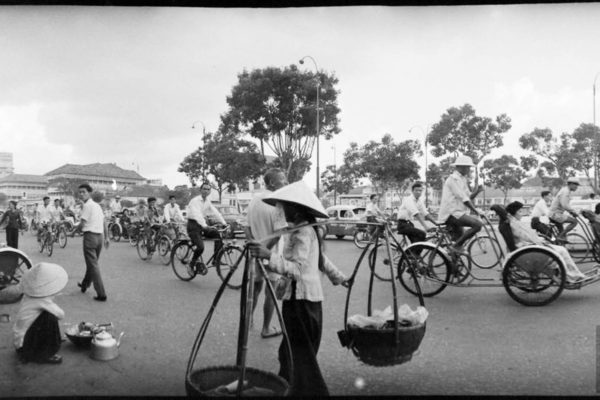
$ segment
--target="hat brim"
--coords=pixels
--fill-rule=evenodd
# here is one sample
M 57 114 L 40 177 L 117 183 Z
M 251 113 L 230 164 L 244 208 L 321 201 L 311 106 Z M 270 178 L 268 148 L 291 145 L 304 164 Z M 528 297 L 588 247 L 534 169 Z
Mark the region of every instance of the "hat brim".
M 330 217 L 326 214 L 321 212 L 320 211 L 306 205 L 287 200 L 278 199 L 274 198 L 266 198 L 262 200 L 269 205 L 275 206 L 277 202 L 286 203 L 290 204 L 297 207 L 301 207 L 305 209 L 312 215 L 318 218 L 328 218 Z
M 45 277 L 46 281 L 40 282 L 32 281 L 32 279 L 36 279 L 31 275 L 33 268 L 27 271 L 23 278 L 22 282 L 23 292 L 30 297 L 45 297 L 54 295 L 60 292 L 66 285 L 68 281 L 68 274 L 63 268 L 57 265 L 53 265 L 50 277 Z

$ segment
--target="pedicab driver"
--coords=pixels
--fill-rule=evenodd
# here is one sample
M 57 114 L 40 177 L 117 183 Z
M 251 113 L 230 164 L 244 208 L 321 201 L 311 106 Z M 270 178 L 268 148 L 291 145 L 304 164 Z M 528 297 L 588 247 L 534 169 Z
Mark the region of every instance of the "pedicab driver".
M 470 170 L 474 165 L 471 159 L 467 156 L 459 156 L 452 165 L 456 169 L 445 181 L 443 188 L 438 219 L 438 223 L 445 223 L 454 230 L 456 240 L 452 249 L 455 252 L 461 252 L 465 242 L 481 230 L 483 225 L 480 219 L 467 214 L 470 210 L 478 216 L 483 216 L 483 213 L 474 206 L 472 199 L 479 193 L 480 187 L 471 193 L 468 184 L 467 179 L 470 174 Z M 463 232 L 462 227 L 469 227 L 467 231 Z
M 213 205 L 208 197 L 211 191 L 211 186 L 209 182 L 204 182 L 200 187 L 201 194 L 190 201 L 188 205 L 187 218 L 187 232 L 190 239 L 195 246 L 195 250 L 190 263 L 190 266 L 194 267 L 198 259 L 202 254 L 204 249 L 203 235 L 208 238 L 216 238 L 214 248 L 214 254 L 217 254 L 222 245 L 219 232 L 214 228 L 211 227 L 207 219 L 209 218 L 222 226 L 227 224 L 218 210 Z M 197 267 L 202 271 L 206 271 L 206 266 L 201 262 Z
M 576 216 L 577 218 L 577 212 L 570 205 L 571 193 L 577 190 L 579 183 L 576 178 L 568 178 L 566 186 L 561 189 L 553 200 L 550 209 L 550 219 L 555 222 L 560 232 L 557 236 L 557 239 L 565 240 L 567 233 L 576 227 L 577 223 Z M 564 223 L 569 224 L 563 228 Z M 570 216 L 566 214 L 566 213 L 572 214 Z

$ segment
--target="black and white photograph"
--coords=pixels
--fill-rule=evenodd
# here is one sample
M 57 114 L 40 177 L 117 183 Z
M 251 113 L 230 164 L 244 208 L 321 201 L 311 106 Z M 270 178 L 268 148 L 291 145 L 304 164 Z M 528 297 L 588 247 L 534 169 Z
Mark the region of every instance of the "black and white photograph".
M 0 325 L 0 398 L 58 397 L 249 396 L 260 397 L 495 396 L 597 396 L 600 391 L 600 127 L 600 50 L 600 3 L 462 4 L 211 4 L 196 5 L 174 2 L 163 4 L 45 4 L 41 2 L 0 4 Z

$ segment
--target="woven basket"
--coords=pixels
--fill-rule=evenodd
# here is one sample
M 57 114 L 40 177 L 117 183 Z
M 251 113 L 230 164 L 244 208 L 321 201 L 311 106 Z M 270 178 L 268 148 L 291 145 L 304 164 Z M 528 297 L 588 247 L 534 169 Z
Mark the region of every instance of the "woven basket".
M 426 328 L 426 324 L 419 324 L 414 326 L 406 327 L 401 326 L 397 327 L 399 337 L 397 343 L 395 333 L 397 329 L 391 328 L 378 329 L 374 328 L 362 328 L 354 326 L 348 326 L 348 336 L 349 341 L 348 346 L 353 352 L 363 363 L 373 366 L 385 366 L 398 365 L 411 360 L 413 354 L 419 347 L 425 333 Z
M 240 371 L 240 366 L 219 366 L 217 367 L 210 367 L 194 370 L 186 376 L 186 392 L 188 396 L 211 397 L 220 397 L 224 396 L 235 397 L 236 393 L 229 393 L 218 389 L 239 379 Z M 257 397 L 283 396 L 287 394 L 288 388 L 288 383 L 282 378 L 272 373 L 249 367 L 245 368 L 245 378 L 248 382 L 247 389 L 242 391 L 242 396 Z

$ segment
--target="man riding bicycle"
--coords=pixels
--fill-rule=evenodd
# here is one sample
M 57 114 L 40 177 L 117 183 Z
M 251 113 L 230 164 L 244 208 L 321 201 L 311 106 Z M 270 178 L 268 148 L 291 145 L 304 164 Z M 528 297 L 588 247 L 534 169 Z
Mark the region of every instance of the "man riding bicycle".
M 160 215 L 156 206 L 156 197 L 147 197 L 148 207 L 145 211 L 143 220 L 145 224 L 146 228 L 146 234 L 151 234 L 150 230 L 154 234 L 159 231 L 161 226 Z
M 428 220 L 433 223 L 436 224 L 435 220 L 428 212 L 421 195 L 423 191 L 423 184 L 420 182 L 415 182 L 412 186 L 412 194 L 409 196 L 404 198 L 397 215 L 397 224 L 398 222 L 397 232 L 408 237 L 411 243 L 422 241 L 426 240 L 426 234 L 424 230 L 416 228 L 414 224 L 415 220 L 418 220 L 425 230 L 429 229 L 424 220 Z
M 386 218 L 379 208 L 377 204 L 378 198 L 378 194 L 372 194 L 370 197 L 370 202 L 366 206 L 365 214 L 367 222 L 378 222 L 378 218 Z M 369 234 L 372 235 L 377 227 L 377 226 L 373 225 L 369 225 L 368 230 Z
M 559 233 L 556 238 L 564 241 L 568 232 L 575 228 L 577 224 L 577 212 L 570 205 L 571 193 L 577 190 L 579 183 L 577 179 L 573 178 L 568 178 L 567 185 L 560 190 L 552 202 L 550 209 L 550 220 L 556 224 L 559 230 Z M 569 224 L 563 228 L 564 223 Z M 571 216 L 564 214 L 566 213 L 572 214 Z
M 455 253 L 460 253 L 465 242 L 475 235 L 480 231 L 483 225 L 480 219 L 468 215 L 469 210 L 479 216 L 484 216 L 474 205 L 472 200 L 479 193 L 480 187 L 471 193 L 468 185 L 467 178 L 470 174 L 471 167 L 475 167 L 472 161 L 468 156 L 461 156 L 451 165 L 455 167 L 455 171 L 446 179 L 443 188 L 438 219 L 438 223 L 445 223 L 453 232 L 454 246 L 450 249 Z M 464 233 L 462 227 L 469 227 L 469 229 Z
M 209 226 L 214 224 L 226 225 L 225 220 L 208 198 L 211 191 L 211 186 L 209 182 L 203 182 L 200 188 L 201 194 L 192 199 L 188 205 L 187 214 L 187 232 L 191 242 L 195 245 L 195 250 L 190 263 L 190 267 L 196 266 L 197 261 L 204 251 L 204 247 L 203 236 L 209 238 L 216 238 L 214 246 L 214 255 L 218 252 L 222 246 L 222 242 L 218 230 Z M 198 263 L 197 267 L 201 270 L 205 270 L 206 266 L 202 263 Z
M 43 204 L 38 210 L 38 219 L 40 226 L 46 225 L 48 229 L 52 229 L 52 223 L 54 219 L 52 211 L 53 206 L 50 205 L 50 197 L 44 196 L 43 200 Z M 37 237 L 38 243 L 41 239 L 42 229 L 39 229 L 37 233 Z

